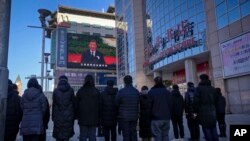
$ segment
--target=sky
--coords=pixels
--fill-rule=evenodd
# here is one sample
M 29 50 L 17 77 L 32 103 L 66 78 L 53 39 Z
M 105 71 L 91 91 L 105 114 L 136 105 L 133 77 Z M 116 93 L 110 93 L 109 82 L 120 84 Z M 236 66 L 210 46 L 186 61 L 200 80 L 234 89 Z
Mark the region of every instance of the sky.
M 27 83 L 28 80 L 24 78 L 33 75 L 40 76 L 41 72 L 41 64 L 38 62 L 41 62 L 42 42 L 42 30 L 40 29 L 26 27 L 29 26 L 40 26 L 41 24 L 38 17 L 39 17 L 38 9 L 47 9 L 52 12 L 56 11 L 58 5 L 68 6 L 69 7 L 97 11 L 101 12 L 103 8 L 106 11 L 109 5 L 114 5 L 114 0 L 12 0 L 11 12 L 10 31 L 8 61 L 9 77 L 14 83 L 18 75 L 20 75 L 22 82 L 23 86 L 23 90 L 26 89 Z M 45 52 L 50 52 L 50 39 L 46 39 Z

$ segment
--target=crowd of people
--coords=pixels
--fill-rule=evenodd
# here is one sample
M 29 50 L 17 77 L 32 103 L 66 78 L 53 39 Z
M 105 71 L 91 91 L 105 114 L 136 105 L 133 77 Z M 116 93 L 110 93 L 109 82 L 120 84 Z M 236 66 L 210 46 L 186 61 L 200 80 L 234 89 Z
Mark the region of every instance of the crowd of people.
M 139 130 L 139 136 L 144 141 L 151 141 L 151 137 L 156 141 L 169 141 L 170 121 L 172 123 L 175 140 L 184 140 L 183 114 L 185 114 L 190 134 L 189 140 L 197 141 L 200 140 L 200 124 L 206 141 L 218 141 L 219 137 L 226 137 L 225 110 L 226 103 L 225 99 L 222 95 L 220 88 L 214 88 L 211 84 L 208 75 L 204 74 L 200 76 L 200 82 L 196 88 L 192 82 L 187 83 L 188 88 L 184 98 L 180 93 L 178 85 L 173 85 L 171 92 L 164 85 L 161 77 L 156 77 L 154 86 L 150 89 L 146 86 L 141 87 L 141 93 L 132 85 L 133 81 L 132 77 L 128 75 L 124 77 L 124 88 L 120 89 L 114 88 L 114 83 L 111 79 L 107 81 L 107 86 L 102 93 L 95 87 L 94 78 L 90 75 L 86 76 L 82 87 L 74 95 L 74 91 L 68 82 L 68 78 L 64 75 L 59 77 L 58 87 L 53 90 L 52 118 L 53 124 L 53 137 L 58 141 L 68 141 L 74 134 L 74 120 L 78 121 L 80 132 L 79 141 L 96 141 L 96 135 L 97 127 L 103 131 L 105 141 L 117 141 L 117 132 L 123 136 L 123 141 L 138 141 L 137 131 Z M 39 84 L 36 78 L 31 78 L 27 84 L 27 88 L 22 96 L 18 96 L 17 87 L 9 79 L 8 86 L 8 91 L 5 134 L 5 141 L 15 141 L 18 131 L 23 137 L 23 141 L 46 141 L 46 131 L 50 117 L 50 110 L 48 101 L 43 92 L 42 88 Z M 220 135 L 217 134 L 216 125 L 217 120 L 220 131 Z

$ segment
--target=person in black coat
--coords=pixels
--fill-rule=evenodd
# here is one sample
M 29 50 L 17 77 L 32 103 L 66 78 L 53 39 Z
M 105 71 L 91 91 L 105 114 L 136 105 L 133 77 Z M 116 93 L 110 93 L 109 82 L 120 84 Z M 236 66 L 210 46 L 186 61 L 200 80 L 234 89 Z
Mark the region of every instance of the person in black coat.
M 151 131 L 151 110 L 150 112 L 151 106 L 150 108 L 151 102 L 148 93 L 148 88 L 147 86 L 143 86 L 141 89 L 140 100 L 140 105 L 139 122 L 139 135 L 142 139 L 142 141 L 151 141 L 152 134 Z
M 120 90 L 119 91 L 116 97 L 116 104 L 118 108 L 118 118 L 121 130 L 123 137 L 123 141 L 137 141 L 137 133 L 136 129 L 139 111 L 139 91 L 135 88 L 132 85 L 132 78 L 130 75 L 126 75 L 124 78 L 125 87 Z
M 46 100 L 47 105 L 46 103 L 47 106 L 45 114 L 43 118 L 44 126 L 44 134 L 41 135 L 39 141 L 46 141 L 46 135 L 47 137 L 46 130 L 48 129 L 48 125 L 50 118 L 50 108 L 48 102 L 49 104 L 47 97 L 46 98 L 45 96 Z M 39 85 L 39 89 L 41 92 L 42 93 L 43 93 L 43 89 L 41 85 Z
M 162 78 L 158 76 L 154 79 L 155 85 L 151 89 L 149 92 L 149 94 L 151 102 L 151 120 L 152 118 L 151 125 L 151 130 L 154 137 L 154 140 L 158 141 L 162 141 L 169 140 L 170 119 L 171 118 L 172 108 L 172 98 L 170 93 L 163 84 Z
M 206 141 L 219 141 L 216 127 L 216 107 L 218 100 L 218 95 L 214 87 L 212 85 L 211 87 L 211 82 L 209 79 L 208 75 L 204 74 L 203 74 L 199 76 L 201 80 L 198 86 L 195 91 L 194 103 L 195 107 L 195 113 L 199 114 L 198 115 L 200 125 L 201 123 L 202 128 Z
M 48 104 L 45 96 L 40 89 L 40 87 L 36 78 L 31 78 L 28 82 L 27 87 L 21 99 L 21 106 L 23 113 L 20 130 L 20 134 L 23 135 L 23 141 L 30 141 L 30 140 L 34 141 L 38 141 L 45 132 L 45 126 L 44 119 L 48 106 Z
M 226 101 L 224 96 L 222 95 L 221 90 L 220 88 L 216 88 L 216 89 L 218 96 L 218 101 L 216 109 L 217 113 L 217 121 L 219 126 L 220 134 L 219 136 L 222 137 L 226 137 L 226 126 L 225 119 L 225 115 Z
M 114 84 L 114 81 L 110 80 L 107 81 L 107 86 L 103 92 L 101 94 L 101 106 L 100 104 L 101 110 L 101 126 L 103 127 L 104 133 L 105 141 L 110 141 L 110 133 L 111 135 L 111 141 L 116 141 L 117 133 L 116 135 L 117 117 L 117 109 L 115 103 L 115 98 L 118 90 L 116 89 L 118 88 L 113 88 Z
M 77 109 L 78 107 L 77 111 L 78 123 L 80 127 L 80 141 L 86 141 L 88 137 L 89 139 L 89 141 L 96 141 L 96 128 L 100 123 L 100 94 L 99 90 L 95 87 L 94 80 L 94 78 L 90 75 L 88 75 L 85 77 L 84 84 L 78 91 L 76 95 Z
M 13 89 L 13 85 L 11 80 L 9 80 L 8 83 L 8 92 L 6 114 L 5 125 L 5 129 L 4 140 L 7 141 L 15 141 L 16 139 L 17 134 L 19 130 L 19 126 L 22 116 L 22 111 L 20 105 L 20 101 L 21 97 L 17 95 L 19 94 Z
M 196 113 L 195 115 L 194 106 L 194 96 L 195 90 L 194 83 L 190 82 L 187 83 L 188 88 L 186 93 L 185 94 L 185 111 L 187 120 L 187 124 L 190 132 L 190 140 L 199 140 L 200 136 L 200 131 L 198 119 Z
M 53 137 L 56 138 L 57 141 L 68 141 L 74 134 L 74 130 L 75 110 L 76 100 L 75 98 L 74 91 L 71 87 L 68 82 L 68 78 L 65 76 L 63 75 L 59 77 L 59 80 L 57 88 L 53 91 L 53 96 L 52 115 L 52 120 L 54 124 L 53 131 Z
M 183 97 L 180 92 L 179 89 L 178 85 L 173 85 L 173 91 L 171 92 L 172 96 L 173 106 L 171 118 L 172 122 L 173 128 L 175 139 L 181 138 L 182 141 L 184 137 L 184 132 L 183 119 L 184 105 L 184 101 Z

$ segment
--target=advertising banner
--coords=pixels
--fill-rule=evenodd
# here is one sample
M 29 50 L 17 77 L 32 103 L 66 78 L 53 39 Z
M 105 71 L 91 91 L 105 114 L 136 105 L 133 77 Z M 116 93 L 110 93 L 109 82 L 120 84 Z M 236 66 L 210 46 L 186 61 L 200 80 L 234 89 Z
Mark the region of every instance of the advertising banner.
M 115 38 L 104 37 L 89 35 L 78 34 L 72 33 L 68 33 L 68 52 L 67 67 L 70 68 L 81 68 L 98 69 L 102 69 L 115 70 L 116 68 L 116 42 Z
M 249 33 L 242 35 L 233 39 L 220 44 L 221 56 L 223 67 L 223 71 L 224 77 L 231 77 L 245 74 L 250 73 L 250 33 Z
M 67 67 L 67 58 L 66 60 L 67 56 L 67 29 L 65 28 L 58 28 L 57 31 L 57 66 L 60 67 Z

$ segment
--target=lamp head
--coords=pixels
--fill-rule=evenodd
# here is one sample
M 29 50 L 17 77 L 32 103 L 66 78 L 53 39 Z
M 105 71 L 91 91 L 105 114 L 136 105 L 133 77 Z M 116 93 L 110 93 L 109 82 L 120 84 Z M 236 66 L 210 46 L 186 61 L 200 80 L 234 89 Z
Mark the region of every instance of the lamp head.
M 41 22 L 42 26 L 42 27 L 46 27 L 46 23 L 45 20 L 47 16 L 51 15 L 51 12 L 49 10 L 45 9 L 39 9 L 38 11 L 40 15 L 39 18 Z

